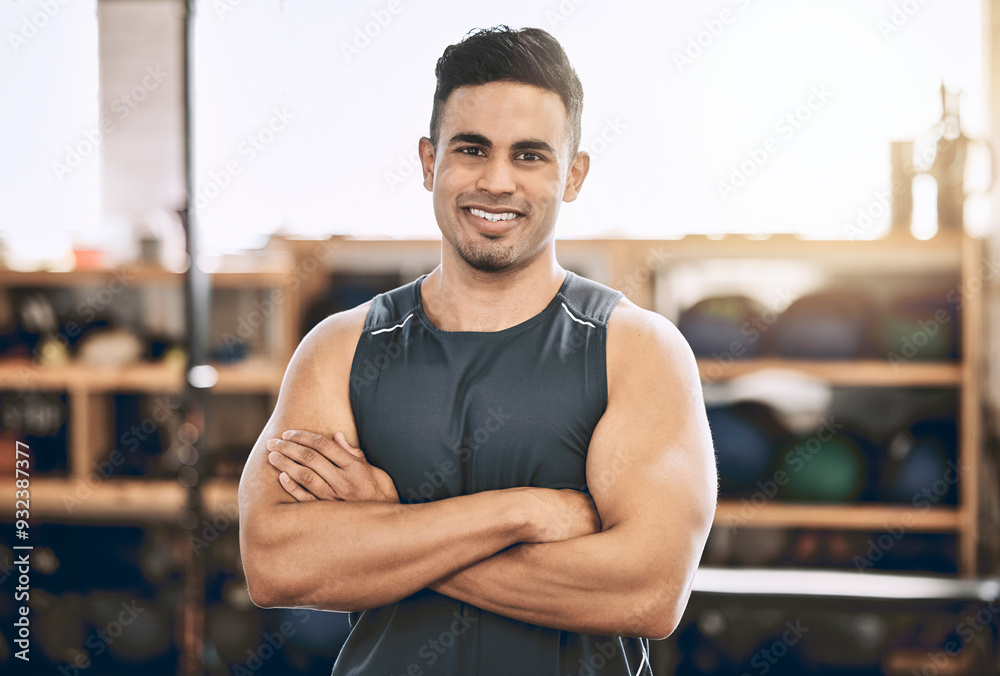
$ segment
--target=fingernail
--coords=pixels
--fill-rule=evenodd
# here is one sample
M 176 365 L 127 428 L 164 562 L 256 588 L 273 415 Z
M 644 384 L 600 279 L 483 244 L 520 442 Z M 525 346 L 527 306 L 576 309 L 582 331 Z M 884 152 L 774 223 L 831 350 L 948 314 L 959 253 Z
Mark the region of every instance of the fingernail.
M 266 446 L 269 450 L 274 450 L 277 446 L 280 440 L 272 438 L 272 439 L 268 440 Z
M 287 439 L 296 432 L 295 431 L 295 430 L 285 430 L 287 431 L 283 432 L 282 437 L 283 439 Z
M 277 460 L 281 457 L 279 453 L 275 452 L 271 452 L 268 457 L 269 461 L 273 463 L 279 461 Z
M 289 481 L 289 477 L 286 472 L 282 472 L 279 476 L 280 480 L 287 483 Z

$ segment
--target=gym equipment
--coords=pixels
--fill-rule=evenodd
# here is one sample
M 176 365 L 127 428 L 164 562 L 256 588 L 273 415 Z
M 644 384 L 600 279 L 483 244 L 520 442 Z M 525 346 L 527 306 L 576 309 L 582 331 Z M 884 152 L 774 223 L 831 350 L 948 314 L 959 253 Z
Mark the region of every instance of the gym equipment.
M 769 478 L 769 471 L 775 463 L 775 450 L 786 446 L 793 436 L 778 418 L 773 408 L 761 402 L 753 401 L 741 401 L 727 406 L 711 407 L 707 413 L 717 457 L 720 482 L 720 492 L 723 497 L 748 496 L 757 490 L 757 482 Z
M 700 356 L 722 356 L 728 360 L 756 356 L 760 349 L 760 338 L 768 328 L 766 310 L 762 304 L 742 295 L 707 297 L 681 313 L 677 324 L 678 328 L 688 341 L 694 353 Z
M 937 289 L 913 294 L 901 295 L 893 300 L 883 314 L 877 329 L 877 340 L 880 351 L 894 360 L 941 360 L 958 358 L 957 328 L 959 320 L 957 306 L 947 301 L 949 289 Z
M 947 505 L 957 505 L 958 469 L 956 465 L 958 433 L 954 418 L 920 420 L 896 433 L 891 440 L 886 451 L 881 469 L 881 498 L 914 506 Z
M 784 357 L 808 359 L 840 359 L 870 356 L 878 352 L 873 340 L 873 332 L 878 311 L 875 303 L 868 295 L 852 289 L 838 289 L 825 291 L 802 297 L 793 302 L 777 320 L 774 329 L 765 335 L 777 353 Z
M 817 502 L 847 502 L 859 497 L 867 484 L 867 463 L 863 439 L 847 430 L 839 430 L 835 436 L 823 435 L 821 430 L 801 437 L 784 449 L 782 453 L 788 478 L 787 483 L 778 489 L 782 497 L 791 500 Z

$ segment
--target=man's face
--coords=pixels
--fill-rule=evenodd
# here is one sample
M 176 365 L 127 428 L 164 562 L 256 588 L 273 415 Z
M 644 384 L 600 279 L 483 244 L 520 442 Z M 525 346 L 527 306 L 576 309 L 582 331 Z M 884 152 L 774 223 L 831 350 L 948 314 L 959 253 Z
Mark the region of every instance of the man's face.
M 507 82 L 495 82 L 477 86 L 464 86 L 454 90 L 445 103 L 436 150 L 428 139 L 421 139 L 420 147 L 425 187 L 432 191 L 436 219 L 449 249 L 472 268 L 485 272 L 509 271 L 524 266 L 552 243 L 560 202 L 574 200 L 590 165 L 586 152 L 570 158 L 567 112 L 558 94 L 526 84 Z

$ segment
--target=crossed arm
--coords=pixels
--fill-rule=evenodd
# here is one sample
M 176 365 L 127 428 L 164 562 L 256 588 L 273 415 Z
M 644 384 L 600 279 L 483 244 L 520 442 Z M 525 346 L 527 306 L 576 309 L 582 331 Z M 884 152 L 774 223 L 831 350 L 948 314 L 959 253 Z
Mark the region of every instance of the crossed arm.
M 333 430 L 311 426 L 300 414 L 294 425 L 273 419 L 257 444 L 241 484 L 241 541 L 252 597 L 262 605 L 305 605 L 340 610 L 384 605 L 426 587 L 482 608 L 526 622 L 573 631 L 663 638 L 672 632 L 683 611 L 714 512 L 716 496 L 715 463 L 696 368 L 686 344 L 671 324 L 624 301 L 612 316 L 608 344 L 609 403 L 588 448 L 587 479 L 593 503 L 581 492 L 531 488 L 488 492 L 417 505 L 400 505 L 388 475 L 366 463 L 355 439 L 334 432 L 354 429 L 353 423 Z M 343 574 L 354 581 L 338 590 L 295 593 L 295 584 L 278 584 L 279 575 L 267 566 L 302 564 L 302 557 L 322 565 L 328 578 Z M 280 508 L 268 512 L 293 535 L 287 538 L 248 520 L 267 513 L 250 492 L 264 489 L 273 501 L 280 493 Z M 293 360 L 281 392 L 310 388 L 310 380 L 301 376 L 308 359 Z M 343 331 L 352 350 L 358 336 Z M 319 433 L 280 432 L 293 427 Z M 285 588 L 274 595 L 265 592 L 271 587 Z M 352 566 L 366 574 L 351 576 Z M 272 551 L 264 546 L 269 531 Z

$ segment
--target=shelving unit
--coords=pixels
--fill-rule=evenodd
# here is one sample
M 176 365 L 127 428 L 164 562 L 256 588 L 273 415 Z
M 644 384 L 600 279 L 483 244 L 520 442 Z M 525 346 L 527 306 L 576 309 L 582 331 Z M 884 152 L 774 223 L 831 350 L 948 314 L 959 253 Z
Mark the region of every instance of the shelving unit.
M 718 239 L 691 237 L 672 243 L 669 266 L 712 260 L 766 261 L 787 260 L 835 267 L 839 273 L 919 274 L 955 274 L 962 303 L 959 360 L 897 363 L 876 359 L 807 360 L 770 357 L 735 359 L 725 362 L 700 358 L 699 367 L 704 383 L 725 383 L 744 376 L 775 370 L 790 372 L 834 386 L 904 388 L 955 388 L 959 395 L 959 433 L 957 462 L 962 468 L 958 506 L 923 509 L 903 505 L 782 503 L 776 499 L 748 510 L 739 501 L 721 501 L 716 512 L 716 527 L 846 530 L 882 532 L 903 523 L 909 532 L 955 534 L 958 538 L 958 569 L 961 577 L 973 577 L 977 572 L 978 508 L 982 426 L 981 402 L 982 344 L 982 308 L 978 293 L 981 286 L 981 243 L 973 238 L 955 235 L 920 241 L 908 237 L 867 241 L 807 241 L 780 235 L 760 241 L 737 236 Z M 666 274 L 657 283 L 657 305 L 670 293 Z
M 112 446 L 106 425 L 108 396 L 120 393 L 155 395 L 171 395 L 183 392 L 185 372 L 164 362 L 142 362 L 118 368 L 103 368 L 75 363 L 47 368 L 26 358 L 0 358 L 0 391 L 66 393 L 68 406 L 68 471 L 66 477 L 31 476 L 32 516 L 46 522 L 90 522 L 137 523 L 174 520 L 184 504 L 187 489 L 175 480 L 150 478 L 100 477 L 93 466 Z M 237 363 L 214 364 L 218 379 L 211 392 L 221 394 L 277 396 L 284 370 L 298 340 L 299 294 L 290 257 L 253 262 L 247 269 L 218 271 L 212 274 L 213 289 L 281 290 L 281 303 L 275 317 L 267 317 L 276 339 L 269 349 L 270 356 L 253 355 Z M 123 266 L 119 268 L 65 272 L 20 272 L 0 269 L 0 287 L 54 289 L 85 286 L 105 287 L 116 282 L 126 287 L 164 287 L 181 294 L 182 274 L 151 266 Z M 207 514 L 236 515 L 236 485 L 235 481 L 207 481 L 204 492 Z M 11 518 L 14 501 L 13 481 L 0 487 L 4 518 Z
M 887 525 L 906 522 L 908 531 L 953 534 L 959 538 L 959 570 L 962 577 L 976 574 L 981 426 L 980 400 L 982 347 L 982 314 L 977 295 L 962 299 L 961 360 L 896 364 L 883 360 L 804 360 L 767 357 L 719 362 L 705 358 L 698 362 L 705 382 L 720 383 L 775 369 L 792 372 L 838 387 L 955 388 L 960 394 L 960 431 L 958 460 L 963 469 L 958 506 L 922 509 L 890 504 L 785 504 L 775 500 L 755 506 L 749 516 L 740 502 L 722 501 L 715 516 L 718 527 L 883 531 Z M 635 303 L 652 310 L 664 303 L 664 281 L 673 266 L 706 260 L 791 260 L 819 265 L 835 264 L 838 270 L 861 274 L 873 270 L 886 274 L 913 272 L 955 274 L 965 289 L 975 289 L 981 254 L 979 241 L 965 237 L 938 237 L 932 240 L 806 241 L 783 235 L 759 240 L 736 236 L 719 239 L 695 236 L 677 240 L 560 240 L 557 246 L 561 263 L 603 283 L 623 289 Z M 181 390 L 183 374 L 158 364 L 142 364 L 114 371 L 75 366 L 47 370 L 22 361 L 0 360 L 0 389 L 67 392 L 70 408 L 69 477 L 32 480 L 33 514 L 50 521 L 149 521 L 173 519 L 183 502 L 184 489 L 174 481 L 112 478 L 99 483 L 86 503 L 68 511 L 63 496 L 86 477 L 95 457 L 94 439 L 101 435 L 90 420 L 99 397 L 116 392 L 166 393 Z M 219 380 L 212 392 L 239 394 L 276 394 L 288 358 L 297 343 L 302 305 L 323 290 L 325 272 L 344 270 L 360 272 L 393 271 L 412 277 L 436 265 L 441 244 L 434 240 L 369 240 L 332 238 L 324 244 L 332 253 L 323 261 L 325 266 L 289 285 L 290 262 L 280 269 L 213 274 L 215 288 L 280 287 L 288 294 L 281 313 L 283 343 L 276 358 L 217 366 Z M 73 273 L 17 273 L 0 270 L 0 286 L 54 286 L 109 282 L 116 271 L 81 271 Z M 206 484 L 205 497 L 209 513 L 235 513 L 236 481 L 214 480 Z M 131 269 L 131 283 L 180 285 L 180 275 L 159 270 Z M 275 247 L 288 253 L 292 262 L 309 257 L 314 240 L 277 240 Z M 0 487 L 5 513 L 13 502 L 10 488 Z

